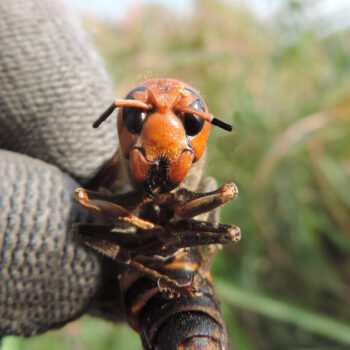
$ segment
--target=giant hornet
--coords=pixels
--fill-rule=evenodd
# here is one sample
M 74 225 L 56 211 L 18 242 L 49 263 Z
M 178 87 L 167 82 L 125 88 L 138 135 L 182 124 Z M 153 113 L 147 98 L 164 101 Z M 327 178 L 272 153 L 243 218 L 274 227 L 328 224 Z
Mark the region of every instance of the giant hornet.
M 97 127 L 118 107 L 117 124 L 120 148 L 90 184 L 90 189 L 76 189 L 77 202 L 87 209 L 98 213 L 108 219 L 108 223 L 88 224 L 74 224 L 75 235 L 88 246 L 124 265 L 126 269 L 119 279 L 124 301 L 125 313 L 130 326 L 140 334 L 145 349 L 226 349 L 228 345 L 225 327 L 209 271 L 216 254 L 218 245 L 235 242 L 241 238 L 238 226 L 218 224 L 218 207 L 237 196 L 238 190 L 232 182 L 217 188 L 214 178 L 202 178 L 205 161 L 205 150 L 211 123 L 231 132 L 231 126 L 215 118 L 210 114 L 204 101 L 197 91 L 182 81 L 171 79 L 150 79 L 133 88 L 124 99 L 115 101 L 93 125 Z M 98 187 L 112 188 L 115 194 L 93 191 Z

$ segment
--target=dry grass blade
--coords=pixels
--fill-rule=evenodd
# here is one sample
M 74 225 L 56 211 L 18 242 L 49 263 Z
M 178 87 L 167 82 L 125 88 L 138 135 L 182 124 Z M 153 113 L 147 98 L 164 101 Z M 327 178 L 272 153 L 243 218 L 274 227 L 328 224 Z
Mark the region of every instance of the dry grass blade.
M 258 167 L 254 181 L 255 185 L 255 189 L 264 188 L 268 182 L 272 172 L 282 158 L 298 143 L 305 139 L 308 135 L 317 130 L 325 127 L 335 119 L 336 115 L 330 112 L 322 112 L 310 115 L 298 121 L 291 126 L 276 139 L 266 156 L 263 159 Z

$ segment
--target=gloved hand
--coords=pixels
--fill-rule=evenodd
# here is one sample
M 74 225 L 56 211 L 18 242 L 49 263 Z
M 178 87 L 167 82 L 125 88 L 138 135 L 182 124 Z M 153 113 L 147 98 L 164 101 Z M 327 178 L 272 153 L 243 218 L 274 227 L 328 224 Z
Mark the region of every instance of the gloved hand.
M 89 220 L 87 213 L 78 208 L 73 199 L 74 190 L 88 181 L 103 163 L 112 156 L 117 146 L 117 138 L 113 118 L 102 129 L 92 129 L 91 124 L 114 98 L 111 88 L 101 63 L 81 27 L 78 17 L 66 2 L 47 0 L 15 0 L 0 2 L 0 149 L 0 244 L 0 336 L 9 334 L 29 336 L 60 326 L 86 312 L 97 313 L 103 317 L 115 320 L 122 316 L 116 279 L 118 267 L 106 265 L 113 263 L 102 259 L 73 239 L 71 231 L 72 222 L 85 222 Z

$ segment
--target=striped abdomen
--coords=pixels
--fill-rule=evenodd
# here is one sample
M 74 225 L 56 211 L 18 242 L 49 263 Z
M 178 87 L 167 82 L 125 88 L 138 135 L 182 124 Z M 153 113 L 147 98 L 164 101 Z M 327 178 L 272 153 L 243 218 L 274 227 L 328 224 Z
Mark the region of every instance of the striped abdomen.
M 210 274 L 201 278 L 195 291 L 191 291 L 190 287 L 184 287 L 182 292 L 173 292 L 165 285 L 161 285 L 153 280 L 143 276 L 134 270 L 128 269 L 123 276 L 121 284 L 124 296 L 125 311 L 129 323 L 140 335 L 145 349 L 164 349 L 168 350 L 183 349 L 227 349 L 227 336 L 218 301 L 212 285 Z M 198 267 L 198 263 L 202 258 L 200 250 L 193 248 L 186 251 L 181 250 L 173 258 L 169 258 L 166 262 L 155 262 L 149 266 L 177 281 L 182 285 L 192 280 Z

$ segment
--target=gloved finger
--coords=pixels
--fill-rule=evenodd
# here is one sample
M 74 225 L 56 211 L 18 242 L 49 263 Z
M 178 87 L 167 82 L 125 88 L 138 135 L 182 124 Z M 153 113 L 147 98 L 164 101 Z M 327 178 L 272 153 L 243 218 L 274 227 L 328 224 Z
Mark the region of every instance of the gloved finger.
M 78 185 L 74 180 L 53 166 L 27 156 L 7 151 L 0 151 L 0 305 L 0 335 L 33 335 L 61 325 L 79 316 L 92 306 L 95 311 L 100 307 L 99 299 L 105 299 L 100 293 L 101 289 L 105 289 L 102 265 L 98 257 L 73 239 L 70 231 L 73 222 L 85 222 L 89 220 L 87 212 L 80 209 L 74 202 L 72 195 Z M 118 295 L 114 294 L 111 299 L 110 310 L 122 310 L 118 303 Z M 117 286 L 116 279 L 117 270 L 112 269 L 114 276 L 114 285 Z M 119 318 L 115 311 L 114 319 Z
M 101 61 L 95 52 L 74 11 L 70 8 L 69 1 L 57 0 L 14 0 L 0 2 L 0 147 L 29 155 L 59 167 L 80 182 L 84 182 L 90 178 L 104 162 L 112 156 L 117 146 L 116 128 L 112 119 L 99 129 L 94 129 L 90 126 L 114 99 L 112 91 Z

